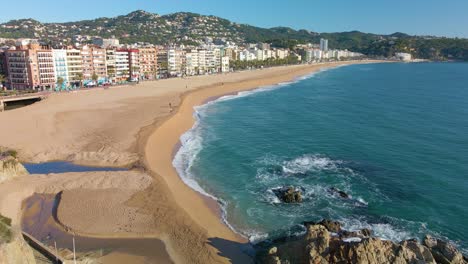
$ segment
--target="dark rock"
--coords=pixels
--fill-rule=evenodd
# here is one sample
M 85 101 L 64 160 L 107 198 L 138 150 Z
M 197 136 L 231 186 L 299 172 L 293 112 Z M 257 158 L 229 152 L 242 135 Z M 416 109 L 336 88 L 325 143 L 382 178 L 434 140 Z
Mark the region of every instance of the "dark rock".
M 428 235 L 424 239 L 424 245 L 429 248 L 437 263 L 458 264 L 465 264 L 468 262 L 464 258 L 464 256 L 459 252 L 455 246 L 448 242 L 444 241 L 440 239 L 436 239 Z
M 365 228 L 360 231 L 362 235 L 366 237 L 370 237 L 372 235 L 372 231 L 369 229 Z
M 341 225 L 338 221 L 324 220 L 320 221 L 322 222 L 316 223 L 322 225 L 327 228 L 327 230 L 331 232 L 338 233 L 341 231 Z
M 331 187 L 329 190 L 330 193 L 334 195 L 338 195 L 340 197 L 344 199 L 350 199 L 350 196 L 346 193 L 345 192 L 338 189 L 334 187 Z
M 286 203 L 301 203 L 303 200 L 302 195 L 302 191 L 293 187 L 284 187 L 282 188 L 274 189 L 273 191 L 278 198 L 282 201 Z

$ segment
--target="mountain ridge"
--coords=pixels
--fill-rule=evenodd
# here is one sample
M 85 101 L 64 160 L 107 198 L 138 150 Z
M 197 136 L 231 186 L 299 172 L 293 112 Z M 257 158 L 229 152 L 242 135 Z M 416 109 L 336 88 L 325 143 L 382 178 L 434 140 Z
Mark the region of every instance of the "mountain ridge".
M 180 12 L 163 15 L 156 14 L 142 10 L 137 10 L 127 14 L 114 17 L 106 17 L 72 22 L 56 23 L 43 23 L 32 18 L 28 19 L 11 20 L 0 24 L 0 38 L 40 38 L 43 42 L 54 45 L 59 44 L 75 44 L 74 36 L 102 37 L 107 38 L 114 36 L 125 44 L 140 42 L 163 45 L 176 44 L 201 45 L 209 38 L 220 44 L 228 41 L 240 44 L 245 43 L 268 42 L 277 47 L 293 48 L 296 44 L 307 43 L 318 43 L 321 37 L 329 39 L 329 46 L 333 48 L 347 49 L 366 54 L 373 57 L 390 57 L 396 52 L 408 52 L 419 58 L 442 60 L 452 59 L 457 60 L 468 60 L 468 39 L 430 36 L 413 36 L 405 33 L 397 32 L 387 35 L 361 32 L 356 30 L 347 32 L 319 33 L 301 29 L 297 30 L 289 27 L 277 26 L 279 27 L 265 28 L 238 23 L 213 15 L 205 15 L 189 12 Z M 89 38 L 83 42 L 92 42 Z

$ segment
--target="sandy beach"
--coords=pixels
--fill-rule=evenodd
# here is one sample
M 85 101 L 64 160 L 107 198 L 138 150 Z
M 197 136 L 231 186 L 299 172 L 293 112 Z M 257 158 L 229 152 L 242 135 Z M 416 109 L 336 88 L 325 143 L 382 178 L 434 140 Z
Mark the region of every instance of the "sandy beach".
M 63 225 L 77 233 L 102 237 L 154 237 L 164 242 L 165 249 L 174 263 L 248 263 L 252 260 L 243 250 L 248 241 L 231 230 L 224 224 L 217 213 L 216 203 L 202 196 L 183 183 L 172 164 L 173 156 L 179 143 L 180 136 L 194 125 L 193 108 L 220 96 L 292 80 L 325 68 L 348 64 L 370 62 L 342 62 L 336 63 L 282 67 L 220 75 L 204 76 L 148 82 L 133 86 L 113 87 L 107 90 L 99 89 L 69 93 L 53 94 L 45 100 L 30 106 L 0 113 L 0 146 L 18 150 L 20 161 L 34 163 L 57 160 L 64 160 L 91 166 L 104 166 L 127 167 L 134 170 L 121 172 L 79 173 L 26 176 L 0 184 L 0 213 L 12 218 L 17 226 L 21 220 L 21 202 L 34 193 L 57 193 L 64 190 L 63 199 L 58 208 L 58 218 Z M 117 259 L 139 263 L 144 261 L 141 256 L 128 256 L 118 251 L 102 259 L 106 263 L 118 263 Z

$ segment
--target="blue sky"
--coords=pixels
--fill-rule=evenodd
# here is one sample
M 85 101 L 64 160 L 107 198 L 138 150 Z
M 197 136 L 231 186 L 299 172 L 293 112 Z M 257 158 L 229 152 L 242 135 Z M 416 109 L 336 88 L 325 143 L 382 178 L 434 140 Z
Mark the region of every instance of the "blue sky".
M 109 17 L 128 13 L 135 10 L 140 9 L 160 14 L 166 14 L 181 11 L 187 11 L 210 15 L 216 15 L 236 22 L 249 24 L 263 27 L 286 26 L 298 29 L 305 29 L 320 32 L 331 32 L 356 30 L 374 33 L 385 33 L 402 32 L 421 35 L 432 35 L 456 37 L 468 37 L 468 0 L 296 0 L 139 0 L 23 0 L 17 3 L 10 0 L 0 0 L 0 22 L 21 18 L 33 18 L 43 22 L 64 22 L 95 18 L 105 16 Z

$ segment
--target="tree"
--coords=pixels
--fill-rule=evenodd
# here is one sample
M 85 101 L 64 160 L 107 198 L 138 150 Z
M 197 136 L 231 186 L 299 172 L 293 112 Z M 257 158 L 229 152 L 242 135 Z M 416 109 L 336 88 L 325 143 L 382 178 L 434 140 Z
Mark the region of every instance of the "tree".
M 114 68 L 108 68 L 107 71 L 108 78 L 110 82 L 114 82 L 116 73 Z
M 61 90 L 65 81 L 64 80 L 62 77 L 58 77 L 57 80 L 58 87 L 56 87 L 60 90 Z
M 77 73 L 76 76 L 77 79 L 80 83 L 80 90 L 83 86 L 83 80 L 84 78 L 82 73 Z
M 2 84 L 6 81 L 6 77 L 2 74 L 0 74 L 0 85 L 4 85 Z
M 94 72 L 92 76 L 92 80 L 95 82 L 97 82 L 97 81 L 99 78 L 99 76 Z
M 158 68 L 156 65 L 153 69 L 153 73 L 154 79 L 157 79 L 158 77 Z
M 130 76 L 131 78 L 132 79 L 137 76 L 137 72 L 139 71 L 139 67 L 137 66 L 132 66 L 132 76 Z M 139 79 L 139 76 L 138 77 Z
M 123 70 L 122 73 L 123 77 L 126 78 L 127 81 L 129 78 L 129 71 L 127 70 Z

